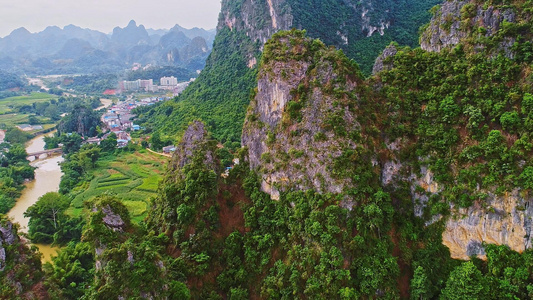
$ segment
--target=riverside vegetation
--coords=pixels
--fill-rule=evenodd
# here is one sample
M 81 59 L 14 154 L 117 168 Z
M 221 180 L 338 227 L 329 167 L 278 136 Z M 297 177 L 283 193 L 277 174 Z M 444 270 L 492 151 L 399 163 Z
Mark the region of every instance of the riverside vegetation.
M 73 239 L 41 273 L 34 260 L 8 266 L 20 279 L 25 270 L 38 268 L 19 293 L 11 284 L 2 285 L 1 295 L 39 295 L 44 292 L 55 298 L 115 299 L 119 298 L 196 299 L 375 299 L 528 299 L 533 297 L 533 252 L 531 246 L 531 191 L 533 187 L 532 95 L 533 29 L 532 1 L 449 1 L 433 10 L 435 16 L 423 33 L 422 50 L 391 44 L 378 59 L 372 76 L 365 78 L 357 64 L 340 51 L 308 36 L 304 30 L 281 31 L 266 39 L 257 69 L 246 64 L 255 56 L 230 55 L 245 76 L 255 78 L 244 123 L 222 126 L 214 119 L 197 121 L 201 114 L 187 116 L 177 149 L 152 200 L 144 222 L 134 223 L 126 205 L 115 195 L 105 194 L 83 201 L 86 208 L 80 242 Z M 510 245 L 475 239 L 462 251 L 470 255 L 467 260 L 454 259 L 442 237 L 461 220 L 480 222 L 460 215 L 468 208 L 485 220 L 505 221 L 512 215 L 519 216 L 505 225 L 509 232 L 524 232 Z M 107 150 L 100 147 L 86 146 L 67 157 L 81 176 L 89 176 Z M 161 110 L 168 109 L 167 118 L 177 117 L 187 101 L 178 101 L 143 112 L 145 118 L 163 124 Z M 223 17 L 218 38 L 246 48 L 249 36 L 229 27 Z M 209 89 L 203 74 L 189 91 L 202 87 L 204 92 L 230 102 L 213 81 Z M 227 153 L 218 149 L 223 141 L 239 160 L 225 177 L 220 175 Z M 223 12 L 238 15 L 250 8 L 250 1 L 223 2 Z M 235 150 L 236 135 L 230 133 L 242 125 L 242 148 Z M 516 194 L 515 205 L 507 212 L 497 204 L 509 201 L 510 194 Z M 77 188 L 71 183 L 61 191 L 66 196 Z M 263 26 L 246 29 L 259 35 Z M 274 23 L 268 17 L 257 24 Z M 215 46 L 210 59 L 219 55 Z

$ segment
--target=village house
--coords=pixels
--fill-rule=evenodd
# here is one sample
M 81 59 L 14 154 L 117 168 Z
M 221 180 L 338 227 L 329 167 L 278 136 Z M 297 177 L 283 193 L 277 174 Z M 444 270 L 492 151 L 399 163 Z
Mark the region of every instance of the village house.
M 163 147 L 163 153 L 168 154 L 169 154 L 173 153 L 176 149 L 177 148 L 173 145 L 171 145 L 169 146 Z

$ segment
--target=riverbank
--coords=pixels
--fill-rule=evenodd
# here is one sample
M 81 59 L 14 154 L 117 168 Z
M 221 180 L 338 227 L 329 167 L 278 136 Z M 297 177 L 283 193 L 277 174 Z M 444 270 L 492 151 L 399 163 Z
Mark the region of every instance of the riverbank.
M 21 232 L 27 233 L 29 218 L 24 217 L 24 212 L 43 195 L 49 192 L 55 192 L 59 190 L 59 185 L 62 174 L 59 164 L 63 161 L 63 157 L 59 156 L 55 156 L 31 163 L 32 166 L 36 167 L 35 172 L 35 179 L 27 183 L 25 188 L 22 192 L 21 196 L 17 201 L 14 207 L 7 214 L 14 222 L 19 223 Z M 26 146 L 27 153 L 36 152 L 44 150 L 44 134 L 29 141 Z M 49 261 L 51 255 L 55 254 L 58 248 L 47 245 L 36 245 L 43 254 L 43 261 Z

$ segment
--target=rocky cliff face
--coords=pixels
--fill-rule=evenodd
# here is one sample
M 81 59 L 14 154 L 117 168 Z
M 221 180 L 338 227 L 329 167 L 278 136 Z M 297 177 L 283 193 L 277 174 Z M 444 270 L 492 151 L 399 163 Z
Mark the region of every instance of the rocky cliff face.
M 169 169 L 172 172 L 178 173 L 184 166 L 192 162 L 195 154 L 202 151 L 203 161 L 211 170 L 218 170 L 213 150 L 213 142 L 208 140 L 208 134 L 204 124 L 199 121 L 194 121 L 189 125 L 175 151 Z
M 41 267 L 40 255 L 26 245 L 19 237 L 17 233 L 17 228 L 8 220 L 0 216 L 0 287 L 0 299 L 7 299 L 19 298 L 24 299 L 48 299 L 48 294 L 42 283 L 43 277 L 43 273 Z
M 422 49 L 433 52 L 439 52 L 443 49 L 448 48 L 452 48 L 461 43 L 474 45 L 477 49 L 482 49 L 486 47 L 481 40 L 484 36 L 486 38 L 498 35 L 502 35 L 502 40 L 496 50 L 503 50 L 507 56 L 513 56 L 510 49 L 516 39 L 513 37 L 505 37 L 505 33 L 499 31 L 502 29 L 504 22 L 511 23 L 517 22 L 515 13 L 512 8 L 496 7 L 473 1 L 445 1 L 436 13 L 428 27 L 423 33 L 420 40 Z
M 356 75 L 343 73 L 344 64 L 333 64 L 336 52 L 325 48 L 323 44 L 315 42 L 301 36 L 289 34 L 277 36 L 266 45 L 264 63 L 260 71 L 256 96 L 250 106 L 244 126 L 242 138 L 242 145 L 248 147 L 250 168 L 258 170 L 262 177 L 262 190 L 271 195 L 273 199 L 279 199 L 279 192 L 291 189 L 305 190 L 312 189 L 322 192 L 340 193 L 348 186 L 354 185 L 349 179 L 336 176 L 334 169 L 335 161 L 347 151 L 355 151 L 358 145 L 350 138 L 353 134 L 357 135 L 360 127 L 356 119 L 355 110 L 358 96 L 356 90 L 359 79 Z
M 374 75 L 384 70 L 389 70 L 393 67 L 392 63 L 387 63 L 387 58 L 392 57 L 396 55 L 398 51 L 395 45 L 392 44 L 385 48 L 380 56 L 378 56 L 376 60 L 372 70 L 372 74 Z
M 12 245 L 13 245 L 18 238 L 16 234 L 13 230 L 13 225 L 11 222 L 7 221 L 4 225 L 0 224 L 0 272 L 5 270 L 6 262 L 6 251 L 5 247 Z
M 482 246 L 483 243 L 502 245 L 507 245 L 512 249 L 520 253 L 532 246 L 533 222 L 533 198 L 516 189 L 511 192 L 500 195 L 496 195 L 489 193 L 484 206 L 477 204 L 466 209 L 454 209 L 453 217 L 446 222 L 446 229 L 443 235 L 443 243 L 450 248 L 452 257 L 460 259 L 467 259 L 473 255 L 484 256 L 485 252 Z
M 487 194 L 487 198 L 467 208 L 461 208 L 451 207 L 451 215 L 446 221 L 443 236 L 443 244 L 449 248 L 452 258 L 457 259 L 467 260 L 472 256 L 485 257 L 484 243 L 500 245 L 508 245 L 511 249 L 520 253 L 532 246 L 533 222 L 533 198 L 527 193 L 516 189 L 499 196 L 489 191 L 478 191 Z M 436 195 L 442 190 L 442 186 L 435 180 L 432 172 L 426 167 L 422 167 L 418 170 L 413 170 L 401 162 L 387 161 L 382 170 L 382 182 L 384 186 L 402 181 L 409 181 L 415 216 L 422 218 L 430 195 Z M 429 225 L 440 220 L 443 216 L 437 215 L 425 224 Z
M 222 3 L 222 11 L 219 18 L 218 30 L 227 27 L 233 31 L 242 31 L 254 42 L 258 40 L 262 46 L 276 31 L 285 30 L 292 28 L 292 16 L 290 12 L 290 7 L 286 0 L 263 0 L 259 1 L 247 0 L 234 1 L 230 0 L 224 0 Z
M 533 212 L 530 208 L 532 198 L 526 191 L 516 188 L 503 194 L 497 194 L 491 189 L 482 190 L 478 186 L 476 193 L 487 195 L 485 199 L 476 201 L 471 207 L 463 208 L 451 207 L 451 215 L 446 221 L 446 226 L 443 236 L 443 244 L 449 247 L 453 258 L 466 259 L 473 255 L 483 258 L 485 254 L 482 243 L 502 245 L 507 245 L 512 249 L 519 252 L 531 247 L 531 224 L 533 217 Z M 515 30 L 518 23 L 524 23 L 531 18 L 518 4 L 510 5 L 497 5 L 492 2 L 487 3 L 476 1 L 446 1 L 436 12 L 428 27 L 421 36 L 421 49 L 432 52 L 440 52 L 446 49 L 450 49 L 461 44 L 468 53 L 486 53 L 489 57 L 501 53 L 511 59 L 515 56 L 512 47 L 516 40 L 517 35 Z M 438 194 L 444 186 L 438 184 L 430 175 L 425 182 L 419 182 L 411 190 L 417 216 L 421 216 L 429 196 Z M 524 29 L 520 34 L 526 39 L 529 33 Z M 391 170 L 384 170 L 385 173 L 398 173 Z M 440 219 L 436 217 L 428 223 Z M 411 180 L 414 176 L 402 180 Z M 460 170 L 456 170 L 456 177 Z M 457 169 L 457 165 L 451 168 Z

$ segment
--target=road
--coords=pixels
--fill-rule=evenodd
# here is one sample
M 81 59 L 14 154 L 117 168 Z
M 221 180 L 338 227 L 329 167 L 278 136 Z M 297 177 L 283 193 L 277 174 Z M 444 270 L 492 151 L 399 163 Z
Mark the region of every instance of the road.
M 101 98 L 100 101 L 102 104 L 103 105 L 97 108 L 93 110 L 95 110 L 95 111 L 105 108 L 107 108 L 113 104 L 112 100 L 111 99 L 107 99 Z

